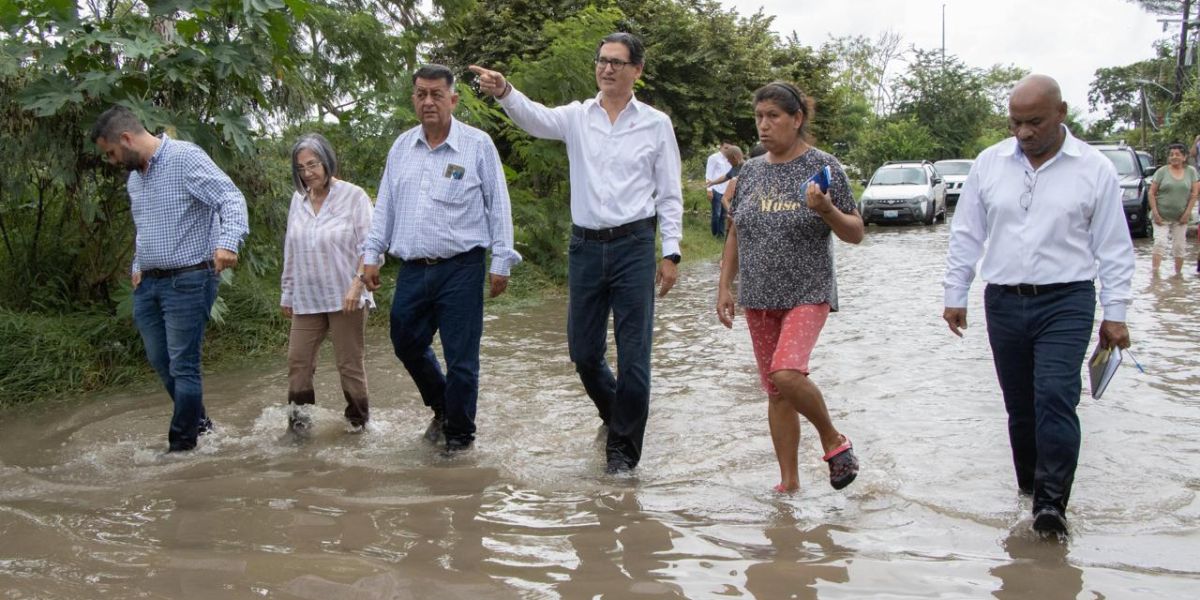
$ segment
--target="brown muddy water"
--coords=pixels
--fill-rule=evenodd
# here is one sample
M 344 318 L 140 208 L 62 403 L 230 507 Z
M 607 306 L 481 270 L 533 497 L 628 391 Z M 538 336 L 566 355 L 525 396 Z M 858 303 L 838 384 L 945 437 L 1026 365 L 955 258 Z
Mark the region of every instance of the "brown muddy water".
M 1148 242 L 1136 243 L 1139 263 L 1130 326 L 1146 375 L 1124 366 L 1102 400 L 1082 400 L 1083 450 L 1070 512 L 1074 535 L 1066 544 L 1041 540 L 1029 532 L 1028 501 L 1016 495 L 1000 399 L 982 321 L 981 290 L 973 289 L 967 337 L 953 338 L 940 318 L 942 272 L 948 229 L 937 227 L 872 228 L 861 247 L 837 246 L 843 311 L 831 317 L 812 358 L 813 378 L 823 388 L 838 426 L 854 440 L 864 467 L 857 481 L 841 493 L 830 489 L 815 434 L 806 424 L 802 441 L 802 491 L 789 497 L 771 491 L 778 475 L 744 321 L 727 332 L 713 315 L 716 264 L 688 264 L 677 289 L 658 304 L 651 413 L 643 463 L 633 476 L 605 476 L 595 414 L 566 358 L 563 299 L 487 318 L 477 448 L 447 459 L 420 438 L 428 417 L 382 331 L 371 331 L 368 343 L 374 421 L 365 436 L 344 434 L 338 387 L 328 354 L 321 363 L 315 436 L 299 442 L 285 433 L 285 372 L 281 360 L 206 377 L 206 405 L 221 429 L 187 457 L 163 456 L 169 403 L 157 386 L 0 414 L 0 598 L 306 599 L 521 598 L 1196 598 L 1200 589 L 1200 277 L 1150 279 Z

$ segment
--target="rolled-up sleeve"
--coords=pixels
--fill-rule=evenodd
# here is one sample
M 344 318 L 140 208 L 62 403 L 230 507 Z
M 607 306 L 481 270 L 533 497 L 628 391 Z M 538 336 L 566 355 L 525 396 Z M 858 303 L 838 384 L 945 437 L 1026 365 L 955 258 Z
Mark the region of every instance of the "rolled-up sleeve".
M 514 87 L 508 95 L 498 101 L 508 116 L 522 129 L 531 135 L 538 138 L 565 141 L 569 131 L 570 117 L 570 111 L 578 110 L 581 105 L 577 102 L 554 108 L 549 108 L 530 99 Z
M 1106 164 L 1099 175 L 1100 180 L 1095 187 L 1097 194 L 1090 230 L 1090 243 L 1091 249 L 1098 262 L 1099 295 L 1104 320 L 1122 322 L 1126 320 L 1127 309 L 1132 300 L 1132 277 L 1135 270 L 1135 262 L 1132 244 L 1121 198 L 1121 189 L 1114 169 Z
M 660 125 L 659 140 L 659 148 L 656 154 L 653 174 L 655 183 L 655 204 L 662 241 L 662 254 L 666 256 L 680 253 L 680 246 L 682 238 L 682 224 L 683 208 L 681 174 L 681 158 L 673 128 L 669 120 L 664 119 Z
M 944 291 L 944 306 L 951 308 L 966 308 L 969 288 L 976 275 L 976 266 L 982 256 L 987 235 L 986 217 L 980 192 L 980 180 L 979 171 L 981 164 L 977 162 L 970 172 L 963 186 L 952 222 L 947 259 L 947 268 L 943 283 Z
M 362 247 L 362 257 L 364 265 L 378 265 L 383 264 L 383 254 L 389 249 L 394 217 L 392 206 L 394 199 L 394 184 L 392 174 L 393 167 L 392 159 L 397 150 L 397 144 L 394 145 L 389 153 L 381 179 L 368 233 Z
M 490 236 L 490 246 L 492 257 L 490 272 L 498 275 L 509 276 L 512 267 L 521 262 L 522 258 L 514 248 L 514 235 L 511 214 L 511 204 L 503 169 L 497 149 L 489 137 L 480 140 L 477 155 L 477 169 L 480 176 Z
M 221 171 L 208 155 L 196 148 L 188 157 L 191 164 L 187 170 L 184 182 L 186 189 L 190 195 L 216 211 L 220 220 L 220 230 L 216 244 L 217 248 L 237 253 L 245 237 L 249 232 L 247 204 L 244 196 L 229 177 Z

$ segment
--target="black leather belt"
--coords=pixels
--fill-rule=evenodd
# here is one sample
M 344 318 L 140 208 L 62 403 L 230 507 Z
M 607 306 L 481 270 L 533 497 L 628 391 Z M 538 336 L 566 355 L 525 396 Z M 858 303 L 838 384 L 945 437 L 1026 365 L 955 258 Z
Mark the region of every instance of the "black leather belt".
M 617 239 L 643 229 L 653 229 L 657 221 L 657 217 L 649 217 L 647 218 L 638 220 L 615 227 L 603 229 L 589 229 L 581 227 L 577 225 L 572 225 L 572 234 L 588 241 L 609 241 Z
M 481 253 L 485 250 L 481 247 L 477 247 L 472 249 L 450 257 L 436 257 L 422 258 L 406 259 L 402 261 L 405 266 L 430 266 L 452 261 L 459 258 L 466 257 L 475 253 Z
M 211 270 L 215 269 L 215 263 L 211 260 L 207 260 L 194 265 L 172 269 L 143 269 L 141 272 L 143 278 L 164 278 L 188 272 L 202 270 Z
M 1080 281 L 1076 282 L 1070 282 L 1043 284 L 1020 284 L 1010 285 L 992 284 L 1006 292 L 1016 294 L 1020 296 L 1033 296 L 1058 290 L 1068 287 L 1086 283 L 1086 281 Z

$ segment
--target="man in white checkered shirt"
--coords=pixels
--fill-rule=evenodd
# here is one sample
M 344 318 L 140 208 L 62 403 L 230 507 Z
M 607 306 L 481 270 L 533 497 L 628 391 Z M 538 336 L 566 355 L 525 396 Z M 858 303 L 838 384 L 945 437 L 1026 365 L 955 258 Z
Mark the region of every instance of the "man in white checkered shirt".
M 131 111 L 117 105 L 99 116 L 90 135 L 110 164 L 129 170 L 127 185 L 136 232 L 131 278 L 134 286 L 134 321 L 141 335 L 150 364 L 158 374 L 175 405 L 168 433 L 169 452 L 195 449 L 198 436 L 212 429 L 202 398 L 201 348 L 207 322 L 217 294 L 220 271 L 237 265 L 239 246 L 249 230 L 245 199 L 227 175 L 197 145 L 150 134 Z

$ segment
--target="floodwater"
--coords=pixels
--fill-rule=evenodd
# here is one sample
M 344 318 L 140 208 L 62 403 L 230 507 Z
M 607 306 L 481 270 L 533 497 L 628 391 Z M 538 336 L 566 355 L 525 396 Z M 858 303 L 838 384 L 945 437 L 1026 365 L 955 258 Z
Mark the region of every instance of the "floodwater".
M 1149 277 L 1150 244 L 1140 239 L 1130 326 L 1144 374 L 1123 366 L 1102 400 L 1082 400 L 1083 450 L 1070 512 L 1073 537 L 1065 543 L 1039 539 L 1029 531 L 1028 501 L 1016 494 L 1001 403 L 984 332 L 980 285 L 973 288 L 966 339 L 953 338 L 941 320 L 941 281 L 948 227 L 871 227 L 862 246 L 837 245 L 842 312 L 832 315 L 812 358 L 813 378 L 823 389 L 836 422 L 854 441 L 864 467 L 857 481 L 841 493 L 831 490 L 811 426 L 802 434 L 802 491 L 789 497 L 772 492 L 778 475 L 744 321 L 727 332 L 712 313 L 717 265 L 688 264 L 676 289 L 658 304 L 651 411 L 643 462 L 633 476 L 605 476 L 595 414 L 565 355 L 564 299 L 487 317 L 477 447 L 448 459 L 420 438 L 428 417 L 381 330 L 369 333 L 373 420 L 366 435 L 345 434 L 341 421 L 341 396 L 327 355 L 318 374 L 319 409 L 314 437 L 299 442 L 285 433 L 285 373 L 282 360 L 206 377 L 206 402 L 220 429 L 188 456 L 163 456 L 169 403 L 157 386 L 0 414 L 0 598 L 311 599 L 518 598 L 1194 598 L 1200 587 L 1200 280 L 1190 268 L 1182 279 Z

